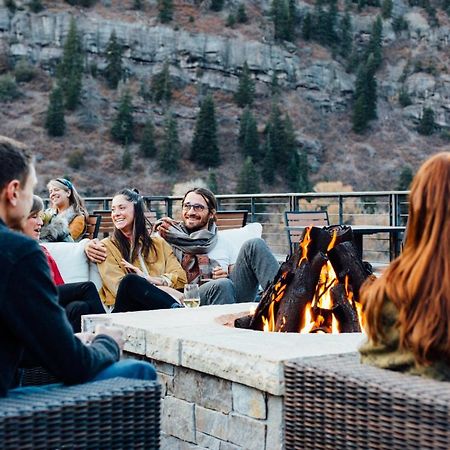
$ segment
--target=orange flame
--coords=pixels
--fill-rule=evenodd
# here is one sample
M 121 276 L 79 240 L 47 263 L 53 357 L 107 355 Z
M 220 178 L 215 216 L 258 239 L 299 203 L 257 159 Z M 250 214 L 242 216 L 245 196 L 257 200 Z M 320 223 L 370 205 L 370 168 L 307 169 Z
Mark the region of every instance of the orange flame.
M 307 260 L 307 258 L 308 246 L 311 241 L 310 234 L 312 226 L 309 226 L 305 228 L 305 235 L 301 243 L 300 242 L 300 247 L 302 250 L 302 255 L 298 263 L 298 267 L 299 266 L 303 260 Z

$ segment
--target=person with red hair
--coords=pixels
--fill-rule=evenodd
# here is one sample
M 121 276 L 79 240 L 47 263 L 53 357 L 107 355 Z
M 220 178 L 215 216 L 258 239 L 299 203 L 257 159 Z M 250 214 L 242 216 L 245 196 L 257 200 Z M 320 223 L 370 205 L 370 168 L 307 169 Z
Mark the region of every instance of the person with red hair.
M 365 314 L 368 342 L 360 348 L 362 362 L 388 369 L 422 375 L 450 382 L 450 152 L 443 152 L 433 156 L 422 165 L 413 180 L 409 200 L 409 216 L 406 231 L 406 241 L 402 254 L 392 262 L 379 279 L 366 282 L 361 291 L 361 300 Z

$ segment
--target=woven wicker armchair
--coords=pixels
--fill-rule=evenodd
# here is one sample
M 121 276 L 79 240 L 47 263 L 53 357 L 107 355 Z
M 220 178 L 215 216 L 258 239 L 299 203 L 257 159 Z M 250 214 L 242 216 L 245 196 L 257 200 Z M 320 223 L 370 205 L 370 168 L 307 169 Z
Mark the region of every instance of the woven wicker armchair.
M 376 368 L 359 363 L 359 354 L 354 353 L 342 355 L 332 355 L 309 358 L 286 363 L 285 368 L 286 391 L 285 396 L 285 450 L 296 449 L 377 449 L 395 450 L 414 449 L 450 449 L 450 383 L 437 381 Z
M 25 393 L 10 391 L 8 397 L 0 399 L 0 449 L 58 449 L 62 448 L 75 449 L 160 449 L 160 386 L 157 382 L 119 378 L 71 386 L 56 385 L 41 391 Z

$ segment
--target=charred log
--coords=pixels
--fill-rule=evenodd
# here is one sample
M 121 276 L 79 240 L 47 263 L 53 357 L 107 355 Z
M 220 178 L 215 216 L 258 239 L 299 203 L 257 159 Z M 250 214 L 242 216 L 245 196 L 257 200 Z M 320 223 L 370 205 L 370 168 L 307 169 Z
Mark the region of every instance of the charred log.
M 252 315 L 247 315 L 236 319 L 234 323 L 235 328 L 242 328 L 246 329 L 250 328 L 250 323 L 252 319 Z
M 349 276 L 349 281 L 352 287 L 355 300 L 359 300 L 359 291 L 362 284 L 368 276 L 372 274 L 371 267 L 369 268 L 361 259 L 353 242 L 348 241 L 340 244 L 334 247 L 328 252 L 328 256 L 331 263 L 340 283 L 344 283 L 346 274 Z
M 357 312 L 354 304 L 349 301 L 346 295 L 345 286 L 339 283 L 331 288 L 330 292 L 333 303 L 333 312 L 339 324 L 338 328 L 341 333 L 357 332 L 361 331 Z

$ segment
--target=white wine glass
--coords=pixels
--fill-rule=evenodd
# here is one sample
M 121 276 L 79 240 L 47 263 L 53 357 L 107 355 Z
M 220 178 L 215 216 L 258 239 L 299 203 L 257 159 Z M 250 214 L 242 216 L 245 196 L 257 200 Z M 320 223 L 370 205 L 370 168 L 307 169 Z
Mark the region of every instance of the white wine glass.
M 184 303 L 186 307 L 193 308 L 198 307 L 200 304 L 200 299 L 199 288 L 198 284 L 194 283 L 190 283 L 192 284 L 185 284 L 184 289 Z

